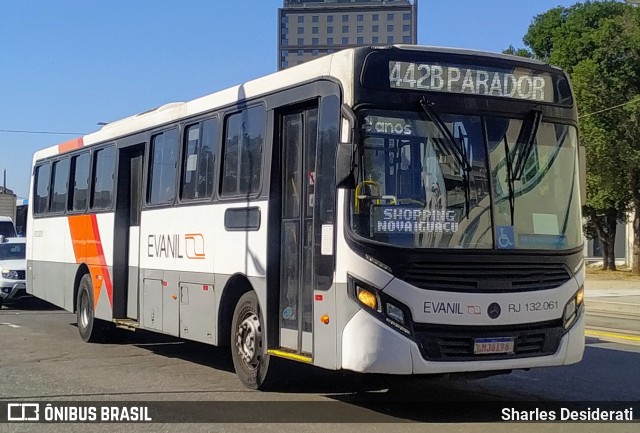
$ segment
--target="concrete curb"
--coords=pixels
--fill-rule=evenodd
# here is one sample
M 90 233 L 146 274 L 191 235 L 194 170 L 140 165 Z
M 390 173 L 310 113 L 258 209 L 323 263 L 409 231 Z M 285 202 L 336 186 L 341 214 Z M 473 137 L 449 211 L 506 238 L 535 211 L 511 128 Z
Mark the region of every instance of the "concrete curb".
M 590 312 L 598 312 L 615 313 L 627 316 L 633 316 L 638 319 L 640 319 L 640 304 L 611 301 L 596 300 L 586 298 L 585 303 L 587 314 Z
M 587 310 L 587 314 L 591 313 L 598 314 L 598 313 L 619 316 L 624 316 L 629 319 L 640 320 L 640 282 L 634 281 L 604 280 L 589 280 L 588 277 L 585 281 L 585 305 Z
M 607 280 L 591 280 L 587 277 L 584 283 L 585 289 L 586 291 L 593 290 L 621 290 L 636 289 L 640 289 L 640 281 Z

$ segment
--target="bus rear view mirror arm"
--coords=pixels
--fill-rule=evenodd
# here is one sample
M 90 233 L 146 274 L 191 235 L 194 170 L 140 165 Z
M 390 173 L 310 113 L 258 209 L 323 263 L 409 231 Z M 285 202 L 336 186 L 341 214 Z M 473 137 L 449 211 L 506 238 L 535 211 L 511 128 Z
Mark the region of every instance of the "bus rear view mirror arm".
M 356 146 L 359 142 L 360 136 L 357 126 L 357 118 L 352 108 L 347 104 L 341 104 L 341 115 L 348 121 L 350 130 L 349 132 L 350 138 L 350 142 L 339 142 L 336 154 L 336 184 L 337 188 L 355 189 L 355 183 L 354 170 L 356 158 Z
M 338 188 L 355 189 L 355 184 L 353 158 L 353 151 L 354 145 L 351 143 L 341 143 L 338 144 L 336 155 L 336 187 Z

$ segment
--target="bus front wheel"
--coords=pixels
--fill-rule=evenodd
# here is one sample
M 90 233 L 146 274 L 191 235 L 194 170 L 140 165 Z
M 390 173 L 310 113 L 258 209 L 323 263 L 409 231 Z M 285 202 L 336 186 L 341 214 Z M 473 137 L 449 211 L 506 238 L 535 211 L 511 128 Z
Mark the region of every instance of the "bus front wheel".
M 233 364 L 237 375 L 244 386 L 250 389 L 263 389 L 266 385 L 269 362 L 269 356 L 267 352 L 264 319 L 259 307 L 258 300 L 255 292 L 251 291 L 241 296 L 236 305 L 234 312 L 231 330 L 231 347 Z
M 88 342 L 96 342 L 104 340 L 108 329 L 108 324 L 100 320 L 95 318 L 94 311 L 94 299 L 92 282 L 89 274 L 84 274 L 81 280 L 78 291 L 76 309 L 77 319 L 77 323 L 80 335 L 83 341 Z

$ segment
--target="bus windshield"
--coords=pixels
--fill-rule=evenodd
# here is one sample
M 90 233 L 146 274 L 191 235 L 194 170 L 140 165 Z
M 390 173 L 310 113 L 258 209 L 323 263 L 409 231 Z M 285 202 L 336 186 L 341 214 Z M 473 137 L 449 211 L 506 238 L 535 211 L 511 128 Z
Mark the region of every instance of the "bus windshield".
M 393 112 L 381 110 L 366 110 L 361 113 L 363 135 L 360 150 L 358 181 L 351 202 L 351 227 L 358 236 L 373 241 L 409 248 L 531 249 L 563 250 L 577 247 L 582 243 L 577 172 L 577 140 L 575 127 L 541 121 L 529 143 L 533 144 L 522 157 L 517 153 L 523 151 L 519 138 L 525 120 L 517 119 L 449 114 L 441 114 L 437 120 L 449 130 L 445 135 L 432 118 L 420 112 Z M 526 157 L 518 176 L 514 177 L 514 163 Z M 452 144 L 459 147 L 458 157 L 451 151 Z

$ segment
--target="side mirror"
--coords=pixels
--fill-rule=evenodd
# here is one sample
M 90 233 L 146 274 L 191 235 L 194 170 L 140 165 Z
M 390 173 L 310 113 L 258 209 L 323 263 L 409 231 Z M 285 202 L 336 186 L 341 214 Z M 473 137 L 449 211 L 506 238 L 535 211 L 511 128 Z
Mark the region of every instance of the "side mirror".
M 340 142 L 337 147 L 336 156 L 336 188 L 342 188 L 351 189 L 355 188 L 355 180 L 353 170 L 354 165 L 352 160 L 353 158 L 353 144 Z

